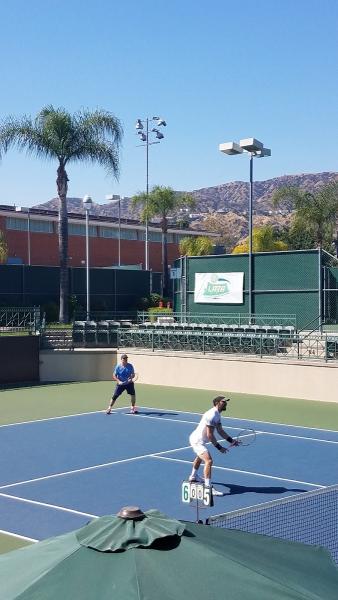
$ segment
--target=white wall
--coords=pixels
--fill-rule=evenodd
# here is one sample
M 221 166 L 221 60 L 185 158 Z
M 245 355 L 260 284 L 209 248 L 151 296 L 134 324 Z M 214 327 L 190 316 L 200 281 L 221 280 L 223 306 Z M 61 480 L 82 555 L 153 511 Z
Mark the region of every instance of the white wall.
M 202 389 L 225 389 L 233 392 L 305 399 L 332 402 L 338 402 L 338 365 L 322 363 L 310 363 L 287 361 L 231 358 L 222 356 L 187 355 L 182 352 L 172 353 L 154 353 L 147 351 L 133 351 L 126 349 L 129 359 L 139 374 L 139 383 Z M 112 368 L 122 351 L 80 349 L 72 352 L 66 351 L 40 351 L 40 381 L 82 381 L 111 380 Z

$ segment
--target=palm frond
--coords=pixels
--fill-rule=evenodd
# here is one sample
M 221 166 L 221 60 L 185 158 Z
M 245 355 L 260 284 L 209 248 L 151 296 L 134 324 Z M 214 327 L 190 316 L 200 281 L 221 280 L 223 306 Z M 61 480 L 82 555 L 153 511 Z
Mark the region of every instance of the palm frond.
M 79 129 L 81 130 L 90 137 L 97 136 L 102 139 L 106 136 L 110 142 L 115 144 L 118 146 L 121 144 L 123 135 L 123 129 L 120 120 L 111 113 L 102 109 L 92 112 L 85 110 L 79 112 L 74 115 L 74 121 Z
M 74 145 L 75 147 L 68 152 L 64 163 L 65 165 L 69 162 L 78 162 L 78 161 L 90 163 L 97 163 L 106 169 L 107 174 L 112 176 L 118 180 L 119 174 L 119 156 L 118 151 L 114 144 L 101 141 L 91 140 L 87 139 L 83 145 Z
M 37 128 L 32 120 L 28 117 L 25 116 L 20 119 L 17 119 L 10 117 L 3 122 L 0 127 L 0 137 L 3 150 L 6 152 L 12 147 L 16 147 L 20 151 L 25 150 L 29 155 L 33 155 L 39 158 L 44 158 L 51 159 L 57 156 L 56 150 L 44 134 L 43 130 L 41 128 Z

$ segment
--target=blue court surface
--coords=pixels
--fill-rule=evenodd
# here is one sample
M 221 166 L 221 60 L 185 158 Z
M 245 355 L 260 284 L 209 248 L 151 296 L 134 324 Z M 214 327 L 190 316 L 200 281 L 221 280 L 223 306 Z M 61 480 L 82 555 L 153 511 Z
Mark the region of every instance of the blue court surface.
M 169 516 L 192 521 L 196 519 L 196 509 L 181 501 L 181 482 L 189 476 L 194 455 L 187 438 L 200 420 L 200 414 L 141 407 L 138 415 L 129 415 L 128 407 L 116 409 L 109 417 L 103 411 L 2 426 L 0 430 L 0 530 L 35 540 L 40 540 L 81 527 L 94 517 L 117 513 L 122 506 L 136 505 L 145 510 L 157 508 Z M 254 428 L 257 433 L 256 442 L 248 447 L 237 447 L 224 454 L 211 447 L 214 460 L 213 483 L 225 496 L 215 498 L 215 506 L 200 510 L 200 519 L 207 517 L 324 487 L 337 483 L 338 445 L 338 432 L 229 418 L 222 418 L 224 429 L 232 436 L 236 436 L 241 429 Z

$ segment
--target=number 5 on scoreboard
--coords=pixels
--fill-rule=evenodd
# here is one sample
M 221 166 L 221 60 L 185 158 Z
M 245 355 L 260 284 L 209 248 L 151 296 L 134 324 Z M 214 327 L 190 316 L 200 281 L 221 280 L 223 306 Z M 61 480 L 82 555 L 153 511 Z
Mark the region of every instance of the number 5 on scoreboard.
M 210 506 L 210 507 L 214 506 L 212 491 L 210 487 L 202 486 L 204 487 L 203 492 L 203 502 L 205 506 Z

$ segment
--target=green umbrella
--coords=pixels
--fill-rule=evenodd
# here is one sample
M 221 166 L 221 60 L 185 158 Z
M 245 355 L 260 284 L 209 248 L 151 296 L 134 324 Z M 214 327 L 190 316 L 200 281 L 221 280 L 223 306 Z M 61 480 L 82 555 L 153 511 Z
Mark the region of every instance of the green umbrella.
M 235 530 L 227 530 L 174 520 L 153 509 L 143 513 L 135 507 L 125 507 L 118 515 L 99 518 L 79 530 L 0 556 L 0 600 L 224 600 L 294 600 L 338 600 L 338 570 L 327 551 L 320 547 L 308 546 Z

